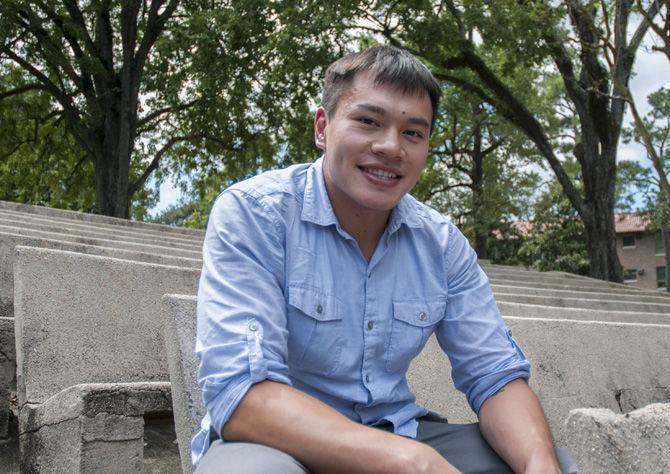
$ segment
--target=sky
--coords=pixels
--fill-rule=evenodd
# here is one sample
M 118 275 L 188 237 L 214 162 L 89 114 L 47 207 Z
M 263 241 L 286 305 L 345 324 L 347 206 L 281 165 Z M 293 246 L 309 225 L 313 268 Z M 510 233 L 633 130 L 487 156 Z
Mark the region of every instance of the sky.
M 649 94 L 664 86 L 670 86 L 670 62 L 664 54 L 650 51 L 653 39 L 652 35 L 648 35 L 638 53 L 634 67 L 634 76 L 631 82 L 631 89 L 640 113 L 644 116 L 649 110 L 646 98 Z M 168 178 L 160 187 L 160 198 L 158 204 L 149 211 L 153 217 L 170 206 L 178 203 L 183 195 L 180 189 Z M 621 141 L 618 156 L 620 160 L 635 160 L 646 166 L 650 166 L 650 162 L 642 146 L 635 143 L 625 144 Z M 631 114 L 627 110 L 625 120 L 628 125 L 631 121 Z

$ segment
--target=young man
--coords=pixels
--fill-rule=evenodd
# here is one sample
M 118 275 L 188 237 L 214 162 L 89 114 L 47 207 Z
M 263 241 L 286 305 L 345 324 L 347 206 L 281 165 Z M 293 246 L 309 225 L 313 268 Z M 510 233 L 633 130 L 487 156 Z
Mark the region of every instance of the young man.
M 285 473 L 324 472 L 510 472 L 560 473 L 547 423 L 536 397 L 527 386 L 530 365 L 502 322 L 486 278 L 464 236 L 446 218 L 407 195 L 419 178 L 428 154 L 428 144 L 438 107 L 440 87 L 429 71 L 411 54 L 391 47 L 376 47 L 339 59 L 326 72 L 322 104 L 314 114 L 315 143 L 325 154 L 316 163 L 269 172 L 230 187 L 219 196 L 211 212 L 204 247 L 204 263 L 198 297 L 198 353 L 201 358 L 199 377 L 208 413 L 192 446 L 199 472 Z M 480 424 L 454 425 L 416 404 L 405 377 L 409 365 L 433 332 L 452 363 L 454 381 L 479 416 Z

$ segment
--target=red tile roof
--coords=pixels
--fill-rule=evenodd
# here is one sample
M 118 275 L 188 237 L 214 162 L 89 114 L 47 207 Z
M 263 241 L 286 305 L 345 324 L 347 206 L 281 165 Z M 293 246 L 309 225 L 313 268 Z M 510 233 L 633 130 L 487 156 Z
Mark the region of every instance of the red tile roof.
M 639 213 L 622 213 L 615 215 L 615 228 L 617 234 L 621 233 L 644 232 L 650 223 L 650 218 L 649 214 Z
M 619 214 L 615 214 L 615 230 L 617 234 L 625 233 L 644 232 L 650 223 L 650 215 L 646 213 L 621 213 Z M 522 235 L 527 235 L 533 230 L 533 223 L 526 221 L 513 221 L 512 226 Z

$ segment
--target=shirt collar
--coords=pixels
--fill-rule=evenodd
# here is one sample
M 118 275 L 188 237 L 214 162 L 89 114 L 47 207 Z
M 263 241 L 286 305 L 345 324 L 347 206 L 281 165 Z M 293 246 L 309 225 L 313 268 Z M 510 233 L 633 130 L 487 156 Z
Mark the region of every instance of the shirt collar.
M 312 222 L 319 225 L 325 226 L 337 224 L 337 219 L 328 196 L 323 175 L 323 155 L 308 169 L 304 193 L 301 220 Z M 405 195 L 392 211 L 389 221 L 388 229 L 389 235 L 397 230 L 404 224 L 410 227 L 418 228 L 424 226 L 419 216 L 425 214 L 413 197 Z

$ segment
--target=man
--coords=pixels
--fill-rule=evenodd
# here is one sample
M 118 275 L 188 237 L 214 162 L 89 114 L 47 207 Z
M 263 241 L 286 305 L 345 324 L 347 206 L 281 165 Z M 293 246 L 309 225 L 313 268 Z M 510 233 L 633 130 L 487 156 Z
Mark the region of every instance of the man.
M 391 47 L 376 47 L 345 57 L 330 66 L 326 74 L 321 107 L 315 112 L 315 143 L 325 154 L 318 162 L 266 173 L 228 188 L 219 196 L 210 215 L 204 248 L 204 263 L 198 297 L 198 353 L 201 358 L 199 378 L 207 411 L 200 433 L 193 440 L 193 459 L 200 472 L 287 473 L 322 472 L 510 472 L 560 472 L 549 430 L 537 398 L 528 387 L 529 363 L 503 324 L 486 278 L 464 236 L 444 217 L 407 195 L 419 178 L 428 154 L 428 144 L 438 107 L 441 89 L 431 73 L 411 54 Z M 410 363 L 433 333 L 451 360 L 454 381 L 479 416 L 480 424 L 455 425 L 417 405 L 404 377 Z

